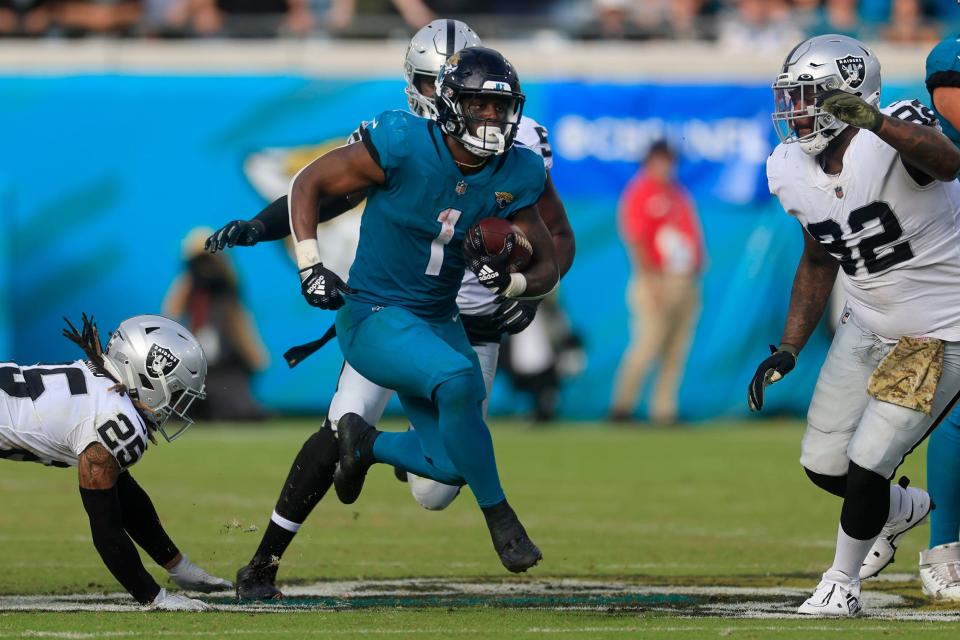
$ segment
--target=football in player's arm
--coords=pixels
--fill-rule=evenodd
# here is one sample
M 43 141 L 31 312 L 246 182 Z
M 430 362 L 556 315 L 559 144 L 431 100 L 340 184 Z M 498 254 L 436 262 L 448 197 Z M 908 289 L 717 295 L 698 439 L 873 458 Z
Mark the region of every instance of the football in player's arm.
M 204 592 L 233 588 L 229 581 L 209 575 L 180 552 L 164 529 L 149 497 L 128 470 L 140 459 L 157 432 L 170 441 L 190 425 L 187 411 L 194 398 L 202 398 L 206 366 L 199 344 L 183 327 L 162 316 L 137 316 L 124 321 L 112 337 L 106 351 L 102 351 L 95 324 L 85 316 L 80 332 L 72 326 L 63 333 L 84 350 L 88 359 L 62 365 L 21 366 L 14 363 L 0 364 L 0 414 L 13 418 L 0 426 L 0 458 L 39 462 L 51 466 L 77 466 L 80 496 L 89 520 L 94 545 L 108 569 L 135 600 L 148 607 L 165 610 L 203 610 L 209 607 L 204 603 L 163 589 L 145 569 L 133 543 L 139 545 L 156 563 L 164 568 L 173 582 L 184 589 Z M 171 434 L 167 430 L 178 420 L 182 428 Z

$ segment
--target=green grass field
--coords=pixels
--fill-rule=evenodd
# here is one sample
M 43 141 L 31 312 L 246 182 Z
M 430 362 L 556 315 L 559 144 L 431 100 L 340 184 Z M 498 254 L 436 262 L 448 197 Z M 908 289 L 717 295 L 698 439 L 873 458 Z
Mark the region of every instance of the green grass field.
M 926 546 L 926 527 L 909 535 L 889 571 L 901 579 L 867 583 L 864 589 L 867 612 L 883 616 L 841 621 L 795 620 L 788 617 L 831 561 L 839 502 L 811 487 L 797 462 L 801 425 L 794 422 L 755 422 L 747 424 L 722 423 L 690 429 L 628 429 L 586 424 L 535 429 L 514 423 L 496 427 L 494 434 L 504 487 L 546 559 L 526 577 L 506 574 L 492 549 L 481 515 L 468 491 L 443 513 L 422 511 L 388 468 L 374 468 L 358 503 L 344 507 L 331 495 L 315 510 L 280 566 L 280 585 L 297 594 L 282 614 L 238 607 L 200 615 L 133 612 L 0 612 L 0 638 L 175 637 L 528 637 L 532 636 L 682 638 L 725 637 L 758 638 L 958 637 L 960 623 L 937 618 L 952 611 L 923 601 L 915 574 L 917 551 Z M 184 552 L 210 572 L 231 578 L 255 549 L 289 464 L 313 426 L 292 420 L 278 425 L 197 427 L 175 443 L 153 447 L 133 472 L 151 495 L 169 532 Z M 115 593 L 119 589 L 94 552 L 73 471 L 2 461 L 0 475 L 0 610 L 7 596 Z M 729 607 L 744 599 L 764 602 L 760 619 L 734 618 Z M 923 450 L 909 458 L 902 471 L 924 485 Z M 340 596 L 337 583 L 308 597 L 317 581 L 351 581 Z M 724 592 L 723 586 L 758 590 L 756 595 Z M 228 608 L 233 600 L 223 596 L 209 599 Z

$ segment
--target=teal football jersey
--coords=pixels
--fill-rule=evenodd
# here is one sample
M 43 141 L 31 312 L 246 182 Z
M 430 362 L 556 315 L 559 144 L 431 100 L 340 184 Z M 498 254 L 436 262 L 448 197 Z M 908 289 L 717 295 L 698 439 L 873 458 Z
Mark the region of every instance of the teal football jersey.
M 538 200 L 546 183 L 542 158 L 530 149 L 515 144 L 503 155 L 490 158 L 481 171 L 465 176 L 458 170 L 436 122 L 402 111 L 386 111 L 361 130 L 361 139 L 386 176 L 384 184 L 369 189 L 361 224 L 359 243 L 348 284 L 357 291 L 350 299 L 374 305 L 400 306 L 425 319 L 437 319 L 457 313 L 456 297 L 465 269 L 462 244 L 466 231 L 484 217 L 507 218 Z
M 940 87 L 960 87 L 960 36 L 951 36 L 943 40 L 932 49 L 926 60 L 926 85 L 931 94 L 931 105 L 934 109 L 944 132 L 956 145 L 960 146 L 960 132 L 936 110 L 932 97 L 933 89 Z

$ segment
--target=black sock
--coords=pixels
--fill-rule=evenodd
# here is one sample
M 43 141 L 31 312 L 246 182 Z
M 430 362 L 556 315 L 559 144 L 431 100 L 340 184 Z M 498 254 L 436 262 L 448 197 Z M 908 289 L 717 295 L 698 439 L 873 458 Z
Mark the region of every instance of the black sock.
M 859 540 L 869 540 L 880 533 L 886 521 L 889 511 L 890 484 L 889 480 L 872 471 L 862 468 L 852 462 L 849 465 L 847 489 L 842 508 L 840 522 L 843 529 L 849 536 Z
M 271 564 L 278 562 L 295 536 L 297 532 L 290 531 L 278 525 L 271 520 L 268 525 L 252 561 L 253 563 L 262 565 Z
M 303 445 L 294 462 L 286 479 L 275 507 L 275 513 L 284 519 L 301 525 L 330 488 L 338 457 L 338 447 L 335 435 L 327 424 L 309 438 Z M 253 559 L 260 562 L 271 562 L 281 557 L 296 534 L 271 520 Z

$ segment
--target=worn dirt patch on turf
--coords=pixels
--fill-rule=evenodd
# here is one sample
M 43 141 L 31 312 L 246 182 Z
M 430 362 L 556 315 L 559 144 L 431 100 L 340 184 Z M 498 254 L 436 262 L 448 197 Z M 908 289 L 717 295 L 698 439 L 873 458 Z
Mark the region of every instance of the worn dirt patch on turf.
M 284 587 L 285 598 L 279 601 L 259 602 L 239 602 L 231 596 L 199 596 L 220 611 L 253 612 L 283 612 L 396 608 L 455 608 L 490 607 L 535 609 L 607 611 L 612 613 L 639 612 L 698 617 L 777 618 L 797 618 L 796 607 L 810 594 L 810 587 L 775 585 L 775 577 L 763 577 L 752 580 L 745 579 L 746 586 L 696 585 L 643 584 L 626 581 L 583 579 L 519 579 L 498 581 L 475 581 L 440 579 L 414 579 L 322 582 Z M 919 595 L 919 587 L 908 579 L 869 582 L 863 593 L 863 608 L 870 617 L 916 620 L 960 621 L 960 611 L 931 608 Z M 133 611 L 138 609 L 126 594 L 0 596 L 0 611 Z M 793 580 L 780 578 L 781 583 Z

